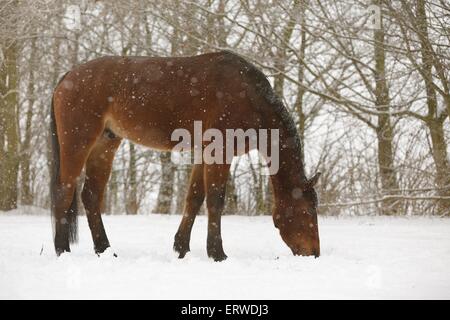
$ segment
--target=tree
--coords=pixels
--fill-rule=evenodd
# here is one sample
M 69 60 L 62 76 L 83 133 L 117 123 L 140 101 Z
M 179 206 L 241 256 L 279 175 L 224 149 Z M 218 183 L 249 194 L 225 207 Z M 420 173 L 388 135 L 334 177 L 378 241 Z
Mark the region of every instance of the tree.
M 18 103 L 19 99 L 18 90 L 19 75 L 17 65 L 19 54 L 19 45 L 15 39 L 1 43 L 3 44 L 1 49 L 3 57 L 0 67 L 0 94 L 1 96 L 0 105 L 0 181 L 3 181 L 0 185 L 0 210 L 11 210 L 17 208 L 18 200 L 19 145 L 18 120 Z
M 36 101 L 35 92 L 35 74 L 37 55 L 36 38 L 31 39 L 30 52 L 30 65 L 28 74 L 27 97 L 28 104 L 25 117 L 25 124 L 23 138 L 21 145 L 20 157 L 21 157 L 20 165 L 21 177 L 21 203 L 25 205 L 33 205 L 32 180 L 31 164 L 32 148 L 31 144 L 32 136 L 32 131 L 33 109 Z
M 130 142 L 129 145 L 129 160 L 127 173 L 128 175 L 128 189 L 126 195 L 127 199 L 126 200 L 126 207 L 125 205 L 126 214 L 131 215 L 137 215 L 139 207 L 138 196 L 137 183 L 137 179 L 136 164 L 137 166 L 136 157 L 136 152 L 134 144 Z
M 412 64 L 412 68 L 417 69 L 424 83 L 425 90 L 427 112 L 425 114 L 410 110 L 407 114 L 423 122 L 428 128 L 431 140 L 431 151 L 435 167 L 435 181 L 438 193 L 442 198 L 446 198 L 450 197 L 450 168 L 447 151 L 447 142 L 445 138 L 445 133 L 444 124 L 450 110 L 449 79 L 444 75 L 450 71 L 445 69 L 444 64 L 441 59 L 447 60 L 450 58 L 436 53 L 429 33 L 429 24 L 427 16 L 425 0 L 417 0 L 415 3 L 415 14 L 411 3 L 401 0 L 401 10 L 395 8 L 389 3 L 390 13 L 399 25 L 404 40 L 405 54 Z M 438 200 L 439 212 L 448 214 L 450 211 L 450 199 Z M 441 94 L 446 108 L 439 108 L 438 102 L 437 91 Z M 442 88 L 437 85 L 433 80 L 436 78 L 441 81 Z M 434 76 L 433 67 L 436 72 L 436 76 Z
M 394 134 L 390 114 L 390 103 L 389 90 L 386 73 L 386 68 L 385 32 L 382 15 L 380 17 L 380 28 L 374 30 L 374 52 L 375 66 L 374 70 L 375 86 L 375 105 L 378 112 L 377 119 L 377 123 L 375 129 L 377 135 L 378 149 L 378 163 L 383 194 L 394 194 L 399 189 L 394 162 L 393 139 Z M 381 213 L 385 215 L 396 214 L 400 213 L 400 208 L 396 199 L 383 201 L 381 204 Z M 381 1 L 377 0 L 373 2 L 380 7 Z
M 153 212 L 167 214 L 171 213 L 171 208 L 173 193 L 174 170 L 173 165 L 171 161 L 171 152 L 161 152 L 160 155 L 161 169 L 161 173 L 160 186 L 157 199 L 157 203 L 153 211 Z

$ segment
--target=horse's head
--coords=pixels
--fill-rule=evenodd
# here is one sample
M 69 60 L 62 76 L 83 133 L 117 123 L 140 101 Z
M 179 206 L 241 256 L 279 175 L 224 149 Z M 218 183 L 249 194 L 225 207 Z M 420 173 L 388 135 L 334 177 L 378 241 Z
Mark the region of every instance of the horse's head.
M 279 230 L 282 238 L 292 251 L 294 255 L 310 256 L 312 255 L 316 257 L 320 256 L 320 249 L 318 228 L 317 215 L 317 206 L 318 202 L 316 193 L 314 187 L 320 176 L 318 172 L 314 177 L 304 183 L 301 188 L 296 188 L 288 195 L 286 195 L 281 204 L 276 206 L 273 217 L 275 225 Z

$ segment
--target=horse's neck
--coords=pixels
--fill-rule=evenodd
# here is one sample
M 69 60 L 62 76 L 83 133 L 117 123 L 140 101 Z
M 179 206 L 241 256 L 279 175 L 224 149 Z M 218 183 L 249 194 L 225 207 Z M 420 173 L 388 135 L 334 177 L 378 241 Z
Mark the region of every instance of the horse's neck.
M 281 134 L 280 137 L 279 147 L 280 145 L 279 156 L 279 169 L 277 173 L 271 176 L 274 191 L 276 198 L 288 196 L 296 189 L 302 187 L 306 180 L 303 163 L 300 152 L 292 144 L 287 141 L 285 134 Z

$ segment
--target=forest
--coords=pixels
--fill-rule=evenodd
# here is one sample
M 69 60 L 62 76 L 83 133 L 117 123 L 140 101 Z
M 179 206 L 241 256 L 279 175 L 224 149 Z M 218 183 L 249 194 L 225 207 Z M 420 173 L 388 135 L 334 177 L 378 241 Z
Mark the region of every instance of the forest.
M 350 215 L 450 215 L 450 3 L 446 0 L 216 0 L 185 1 L 181 0 L 81 1 L 61 0 L 0 0 L 0 213 L 28 206 L 49 208 L 50 107 L 53 91 L 60 77 L 76 65 L 101 56 L 188 56 L 223 50 L 235 52 L 254 64 L 265 73 L 295 121 L 303 146 L 302 150 L 308 177 L 318 171 L 322 173 L 317 188 L 319 196 L 319 214 L 331 216 Z M 103 211 L 107 214 L 181 214 L 191 168 L 190 164 L 174 165 L 169 152 L 158 152 L 123 140 L 114 162 Z M 253 215 L 270 214 L 272 196 L 269 176 L 262 174 L 265 168 L 248 161 L 252 154 L 234 158 L 227 186 L 226 214 Z

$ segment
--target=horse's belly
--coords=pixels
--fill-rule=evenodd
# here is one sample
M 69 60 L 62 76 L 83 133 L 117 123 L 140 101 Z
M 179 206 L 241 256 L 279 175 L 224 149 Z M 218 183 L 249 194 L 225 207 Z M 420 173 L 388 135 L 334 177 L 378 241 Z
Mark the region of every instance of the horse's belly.
M 170 119 L 163 115 L 153 114 L 150 113 L 145 116 L 133 115 L 124 115 L 120 116 L 116 114 L 107 117 L 106 125 L 114 134 L 118 136 L 153 149 L 162 150 L 169 150 L 177 143 L 170 140 L 173 130 Z

